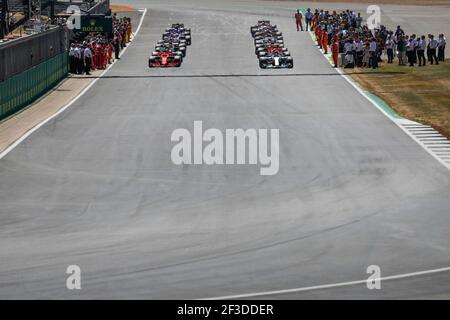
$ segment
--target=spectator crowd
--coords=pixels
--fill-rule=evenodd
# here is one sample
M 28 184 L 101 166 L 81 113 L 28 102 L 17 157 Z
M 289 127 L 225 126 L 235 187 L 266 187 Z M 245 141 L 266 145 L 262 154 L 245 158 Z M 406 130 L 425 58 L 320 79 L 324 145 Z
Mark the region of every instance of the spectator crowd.
M 397 26 L 395 31 L 389 30 L 384 26 L 371 30 L 363 21 L 362 15 L 351 10 L 346 10 L 341 12 L 321 10 L 317 9 L 313 12 L 308 8 L 304 15 L 307 32 L 310 27 L 316 37 L 318 46 L 326 53 L 331 51 L 335 67 L 342 65 L 346 68 L 360 67 L 377 68 L 383 57 L 387 56 L 387 63 L 392 64 L 396 56 L 399 65 L 422 66 L 428 64 L 438 64 L 445 59 L 446 38 L 443 33 L 436 37 L 431 34 L 426 36 L 413 34 L 407 35 L 401 27 Z M 299 10 L 295 15 L 297 30 L 303 29 L 302 23 L 303 16 Z
M 119 56 L 121 50 L 126 47 L 131 40 L 132 32 L 131 18 L 127 17 L 118 18 L 113 14 L 113 34 L 97 33 L 78 34 L 70 44 L 69 53 L 69 66 L 71 74 L 83 74 L 90 75 L 92 70 L 96 69 L 101 70 L 106 69 L 107 65 L 112 63 L 114 59 L 120 59 Z

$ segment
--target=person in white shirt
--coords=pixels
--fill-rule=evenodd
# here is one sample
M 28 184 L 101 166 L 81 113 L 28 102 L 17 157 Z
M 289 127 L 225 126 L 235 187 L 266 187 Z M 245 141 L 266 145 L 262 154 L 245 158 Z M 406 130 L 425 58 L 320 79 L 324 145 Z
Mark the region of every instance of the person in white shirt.
M 69 72 L 73 74 L 75 74 L 76 70 L 76 66 L 75 51 L 75 47 L 73 43 L 71 43 L 69 50 Z
M 418 39 L 417 41 L 416 36 L 414 33 L 412 36 L 413 49 L 413 53 L 412 56 L 414 64 L 415 63 L 417 63 L 417 58 L 418 60 L 417 56 L 418 44 Z
M 407 39 L 406 50 L 406 54 L 408 59 L 409 65 L 409 66 L 413 67 L 415 62 L 414 61 L 414 45 L 413 38 L 411 37 L 409 37 L 408 41 Z
M 443 33 L 439 35 L 438 46 L 438 61 L 445 61 L 445 55 L 446 39 Z
M 430 49 L 430 56 L 431 60 L 430 64 L 434 65 L 433 64 L 433 60 L 437 66 L 439 63 L 437 59 L 437 55 L 436 54 L 438 45 L 440 44 L 438 42 L 435 38 L 434 40 L 434 35 L 430 35 L 429 45 Z
M 395 44 L 393 38 L 392 40 L 392 35 L 389 35 L 386 40 L 385 45 L 385 47 L 387 51 L 388 60 L 388 64 L 392 64 L 393 63 L 394 55 L 394 46 Z
M 81 74 L 83 73 L 84 65 L 82 59 L 82 54 L 80 46 L 77 44 L 75 47 L 74 52 L 75 64 L 75 68 L 76 74 Z
M 334 31 L 333 25 L 330 22 L 327 26 L 327 32 L 329 36 L 329 40 L 331 40 L 331 37 Z M 328 42 L 331 43 L 331 41 Z
M 344 64 L 345 68 L 354 68 L 355 64 L 354 54 L 354 50 L 355 48 L 353 42 L 349 39 L 345 42 L 344 47 L 344 56 L 345 62 Z
M 355 39 L 353 44 L 355 49 L 355 64 L 359 67 L 361 67 L 363 62 L 363 56 L 364 44 L 362 40 L 363 39 Z
M 375 38 L 373 38 L 370 40 L 369 47 L 369 52 L 370 56 L 369 63 L 369 67 L 371 67 L 375 70 L 378 66 L 378 62 L 377 49 L 378 48 L 377 43 Z
M 427 46 L 426 39 L 424 35 L 423 34 L 418 42 L 417 53 L 417 55 L 419 64 L 419 68 L 421 66 L 426 66 L 425 51 Z
M 85 69 L 86 75 L 90 75 L 91 66 L 92 60 L 92 52 L 90 48 L 86 45 L 84 45 L 84 55 Z
M 311 28 L 311 24 L 313 16 L 313 13 L 312 13 L 310 8 L 308 8 L 306 13 L 305 14 L 306 30 L 307 31 Z
M 353 54 L 354 46 L 353 44 L 350 40 L 348 41 L 344 44 L 344 53 L 347 54 Z

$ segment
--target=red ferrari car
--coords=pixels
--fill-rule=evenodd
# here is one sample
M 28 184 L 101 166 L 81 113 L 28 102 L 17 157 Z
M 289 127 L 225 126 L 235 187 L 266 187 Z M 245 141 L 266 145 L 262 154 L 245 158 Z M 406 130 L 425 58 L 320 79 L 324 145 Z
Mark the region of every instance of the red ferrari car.
M 170 51 L 160 51 L 158 52 L 153 52 L 152 56 L 149 59 L 149 66 L 150 68 L 159 67 L 180 67 L 182 62 L 182 57 L 179 55 L 177 55 Z

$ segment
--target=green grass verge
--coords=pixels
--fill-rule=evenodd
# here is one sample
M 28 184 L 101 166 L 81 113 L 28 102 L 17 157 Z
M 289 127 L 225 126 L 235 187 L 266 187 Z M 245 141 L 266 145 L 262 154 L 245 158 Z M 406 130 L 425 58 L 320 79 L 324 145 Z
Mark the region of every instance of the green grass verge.
M 376 95 L 385 101 L 401 116 L 408 119 L 432 126 L 443 134 L 450 138 L 450 60 L 447 60 L 439 65 L 428 65 L 424 67 L 414 67 L 383 64 L 378 70 L 366 69 L 345 69 L 359 83 L 368 91 Z

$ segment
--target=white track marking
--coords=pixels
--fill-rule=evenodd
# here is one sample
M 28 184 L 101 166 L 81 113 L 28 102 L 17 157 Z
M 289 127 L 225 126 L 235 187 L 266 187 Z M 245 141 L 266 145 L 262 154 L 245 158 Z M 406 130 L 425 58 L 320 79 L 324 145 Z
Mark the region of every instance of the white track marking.
M 72 105 L 74 103 L 85 93 L 101 78 L 108 72 L 108 70 L 118 61 L 116 60 L 111 64 L 95 79 L 75 97 L 68 103 L 51 116 L 34 126 L 18 139 L 4 150 L 4 151 L 0 153 L 0 160 L 4 157 L 16 147 L 29 136 L 45 124 L 59 115 Z M 134 34 L 135 36 L 131 39 L 130 43 L 133 41 L 140 29 L 144 20 L 147 10 L 146 8 L 137 11 L 143 12 L 140 21 L 136 30 Z M 129 46 L 128 44 L 122 51 L 119 56 L 120 57 L 125 53 Z
M 360 280 L 345 282 L 330 284 L 321 285 L 306 287 L 295 288 L 283 290 L 268 291 L 235 295 L 224 296 L 202 299 L 197 300 L 222 300 L 231 299 L 250 298 L 254 297 L 276 295 L 302 292 L 309 291 L 326 289 L 349 286 L 357 285 L 361 284 L 365 284 L 369 281 L 366 279 L 364 280 Z M 446 268 L 435 269 L 403 274 L 377 278 L 378 279 L 370 279 L 371 282 L 376 280 L 383 281 L 394 280 L 414 277 L 445 272 L 450 271 L 450 267 L 444 267 Z
M 400 121 L 397 121 L 391 117 L 376 103 L 369 98 L 359 86 L 359 85 L 355 83 L 353 79 L 351 79 L 349 75 L 344 74 L 342 70 L 338 69 L 338 73 L 349 83 L 362 95 L 373 105 L 395 124 L 412 139 L 418 143 L 422 148 L 434 158 L 448 169 L 450 169 L 449 165 L 440 158 L 423 144 L 420 140 L 415 137 L 414 132 L 411 132 L 406 128 L 402 125 Z M 433 131 L 428 131 L 431 132 Z

